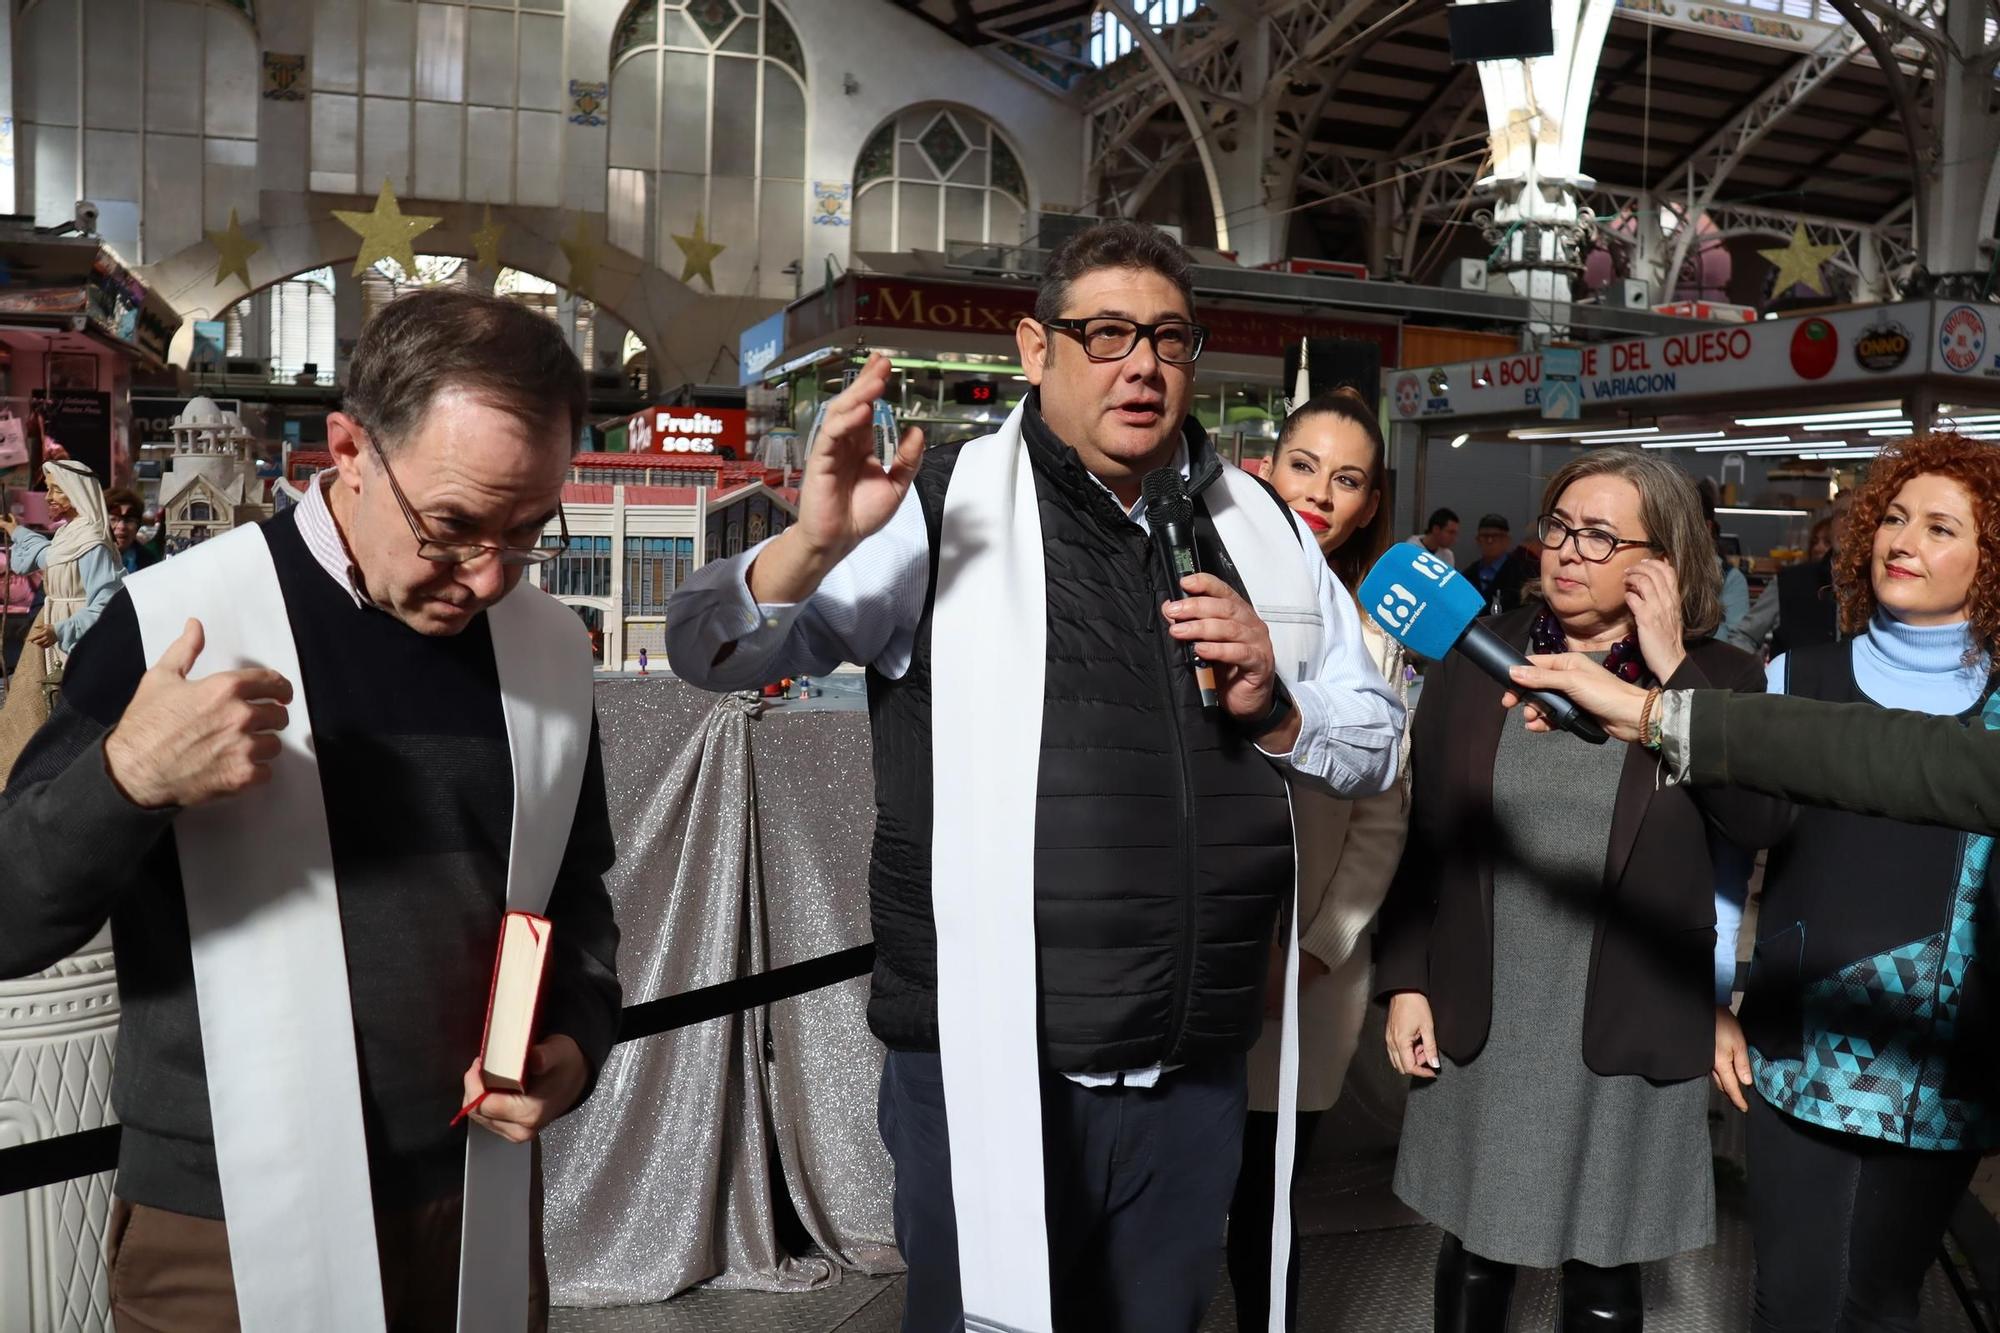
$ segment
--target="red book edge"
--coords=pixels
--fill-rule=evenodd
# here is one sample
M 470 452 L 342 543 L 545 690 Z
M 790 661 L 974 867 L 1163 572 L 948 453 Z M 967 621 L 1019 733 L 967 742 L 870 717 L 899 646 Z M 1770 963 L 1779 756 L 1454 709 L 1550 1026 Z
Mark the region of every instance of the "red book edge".
M 489 993 L 479 1050 L 479 1064 L 482 1086 L 491 1091 L 515 1091 L 511 1089 L 492 1089 L 485 1083 L 485 1060 L 497 991 L 498 975 L 507 937 L 507 918 L 520 917 L 552 929 L 552 922 L 546 917 L 524 911 L 510 910 L 504 914 L 496 945 L 494 963 L 489 981 Z M 545 995 L 547 978 L 545 954 L 541 982 L 537 987 L 535 1005 L 529 1026 L 529 1044 L 532 1051 Z M 523 1065 L 524 1084 L 527 1070 Z

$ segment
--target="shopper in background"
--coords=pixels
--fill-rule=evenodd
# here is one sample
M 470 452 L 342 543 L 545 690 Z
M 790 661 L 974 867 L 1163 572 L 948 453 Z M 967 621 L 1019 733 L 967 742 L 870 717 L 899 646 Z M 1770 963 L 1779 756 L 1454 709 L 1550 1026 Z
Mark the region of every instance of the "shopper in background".
M 1460 528 L 1460 517 L 1450 508 L 1439 508 L 1430 515 L 1424 532 L 1412 536 L 1407 540 L 1418 545 L 1447 563 L 1455 565 L 1455 555 L 1453 550 Z
M 1368 1000 L 1370 959 L 1365 937 L 1395 872 L 1407 829 L 1408 783 L 1400 781 L 1379 795 L 1346 801 L 1301 785 L 1293 789 L 1299 865 L 1299 1090 L 1294 1180 L 1307 1158 L 1319 1120 L 1337 1099 L 1356 1048 Z M 1287 505 L 1305 522 L 1341 584 L 1352 594 L 1391 539 L 1390 508 L 1385 495 L 1385 447 L 1376 416 L 1360 393 L 1345 387 L 1314 397 L 1289 415 L 1281 431 L 1270 480 Z M 1266 992 L 1266 1023 L 1248 1061 L 1249 1095 L 1241 1168 L 1229 1212 L 1227 1259 L 1240 1329 L 1261 1331 L 1268 1326 L 1280 1032 L 1276 1007 L 1283 997 L 1283 959 L 1273 939 L 1273 966 Z M 1400 701 L 1407 691 L 1402 649 L 1363 614 L 1361 624 L 1367 652 Z M 1286 1329 L 1296 1328 L 1299 1230 L 1294 1218 Z
M 145 503 L 135 491 L 123 487 L 106 492 L 105 500 L 110 534 L 117 549 L 125 575 L 131 575 L 158 562 L 159 556 L 138 538 L 145 519 Z
M 4 663 L 5 674 L 11 677 L 20 659 L 37 606 L 41 575 L 35 572 L 13 573 L 11 548 L 0 548 L 0 663 Z
M 1538 570 L 1514 544 L 1508 519 L 1499 513 L 1489 513 L 1480 519 L 1475 533 L 1480 559 L 1465 572 L 1484 598 L 1487 614 L 1500 614 L 1517 609 L 1523 603 L 1523 586 L 1537 576 Z
M 1759 651 L 1769 639 L 1771 652 L 1778 655 L 1793 647 L 1833 642 L 1837 636 L 1837 603 L 1834 583 L 1835 563 L 1851 492 L 1844 492 L 1835 501 L 1833 513 L 1813 526 L 1806 562 L 1778 571 L 1738 626 L 1734 642 L 1749 651 Z

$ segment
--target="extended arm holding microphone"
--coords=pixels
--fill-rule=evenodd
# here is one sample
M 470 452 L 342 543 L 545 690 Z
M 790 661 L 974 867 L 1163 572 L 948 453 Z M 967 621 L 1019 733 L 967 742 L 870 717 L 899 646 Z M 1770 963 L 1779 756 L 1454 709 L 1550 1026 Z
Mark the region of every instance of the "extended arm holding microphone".
M 2000 709 L 1989 711 L 1985 726 L 1865 704 L 1838 704 L 1779 696 L 1697 690 L 1667 694 L 1661 736 L 1663 758 L 1676 777 L 1698 786 L 1731 786 L 1818 806 L 2000 837 Z M 1634 740 L 1645 693 L 1581 657 L 1544 658 L 1514 674 L 1518 684 L 1565 694 L 1603 720 L 1613 735 Z

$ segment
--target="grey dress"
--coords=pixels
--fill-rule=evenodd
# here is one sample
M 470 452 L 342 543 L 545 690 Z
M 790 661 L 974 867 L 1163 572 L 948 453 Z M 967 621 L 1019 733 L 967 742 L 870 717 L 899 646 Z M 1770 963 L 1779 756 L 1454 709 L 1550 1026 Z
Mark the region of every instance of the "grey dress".
M 1510 718 L 1495 757 L 1494 807 L 1497 824 L 1512 838 L 1518 860 L 1493 867 L 1493 1022 L 1485 1048 L 1467 1065 L 1445 1060 L 1436 1080 L 1416 1080 L 1409 1097 L 1395 1179 L 1396 1194 L 1476 1254 L 1500 1262 L 1548 1268 L 1574 1258 L 1600 1267 L 1653 1260 L 1710 1244 L 1714 1238 L 1714 1201 L 1705 1080 L 1658 1085 L 1636 1075 L 1602 1076 L 1582 1061 L 1583 1019 L 1596 916 L 1625 744 L 1592 745 L 1564 734 L 1534 735 Z

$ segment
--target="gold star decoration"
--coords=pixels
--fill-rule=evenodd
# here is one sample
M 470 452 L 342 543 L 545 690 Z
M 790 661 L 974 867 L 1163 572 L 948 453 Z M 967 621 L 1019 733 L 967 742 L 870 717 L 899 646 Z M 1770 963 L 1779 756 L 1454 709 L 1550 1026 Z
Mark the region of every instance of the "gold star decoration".
M 362 244 L 352 272 L 358 278 L 380 259 L 393 258 L 407 275 L 414 276 L 417 268 L 412 241 L 442 223 L 442 217 L 403 214 L 389 182 L 385 178 L 372 211 L 332 210 L 332 216 L 362 238 Z
M 233 275 L 240 276 L 246 289 L 255 289 L 249 274 L 249 257 L 263 248 L 261 244 L 244 236 L 240 228 L 237 211 L 232 208 L 227 229 L 223 231 L 206 231 L 205 236 L 218 252 L 218 261 L 214 281 L 219 286 Z
M 1759 250 L 1759 254 L 1777 268 L 1773 289 L 1774 296 L 1788 292 L 1796 285 L 1802 284 L 1815 294 L 1829 294 L 1821 272 L 1822 265 L 1840 249 L 1837 244 L 1814 245 L 1809 242 L 1803 223 L 1795 223 L 1795 230 L 1789 243 L 1784 248 Z
M 483 209 L 481 227 L 470 234 L 475 248 L 474 267 L 497 273 L 499 269 L 499 247 L 506 225 L 493 221 L 490 204 Z
M 689 285 L 697 275 L 706 281 L 712 292 L 716 290 L 712 269 L 713 260 L 728 247 L 709 241 L 706 236 L 704 219 L 699 214 L 695 220 L 692 236 L 671 235 L 673 240 L 684 253 L 684 266 L 680 281 Z
M 596 270 L 601 260 L 601 248 L 591 237 L 585 216 L 579 213 L 575 215 L 570 235 L 559 240 L 558 245 L 568 261 L 568 273 L 567 286 L 572 293 L 581 293 L 593 283 Z

